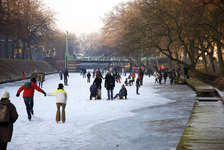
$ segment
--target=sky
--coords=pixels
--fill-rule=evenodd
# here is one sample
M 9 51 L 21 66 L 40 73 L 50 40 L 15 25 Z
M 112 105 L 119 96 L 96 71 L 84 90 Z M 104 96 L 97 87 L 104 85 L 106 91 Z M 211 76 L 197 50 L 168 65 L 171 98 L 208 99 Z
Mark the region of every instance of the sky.
M 61 1 L 57 0 L 43 0 L 48 7 L 58 13 L 56 17 L 58 20 L 57 25 L 59 29 L 73 33 L 74 33 L 78 36 L 79 36 L 83 33 L 89 34 L 95 32 L 99 32 L 100 28 L 103 27 L 103 24 L 100 18 L 100 17 L 104 17 L 104 14 L 108 12 L 115 6 L 122 2 L 127 2 L 131 0 L 65 0 Z
M 80 73 L 69 73 L 68 84 L 70 85 L 64 87 L 68 94 L 67 104 L 65 109 L 66 115 L 66 119 L 65 123 L 60 122 L 56 123 L 55 119 L 56 111 L 56 97 L 52 96 L 45 96 L 41 93 L 35 90 L 34 99 L 34 115 L 30 121 L 28 120 L 25 106 L 21 93 L 19 97 L 16 97 L 16 93 L 20 86 L 29 81 L 29 79 L 4 84 L 0 84 L 0 93 L 7 90 L 10 94 L 10 100 L 15 106 L 19 115 L 18 119 L 14 124 L 13 134 L 11 142 L 8 143 L 8 150 L 72 150 L 80 149 L 87 150 L 91 149 L 90 147 L 96 144 L 115 146 L 119 144 L 120 150 L 125 149 L 120 146 L 127 144 L 128 149 L 132 149 L 130 143 L 127 143 L 128 139 L 132 137 L 125 134 L 121 131 L 117 137 L 112 134 L 111 135 L 107 132 L 103 132 L 104 128 L 102 127 L 99 131 L 99 126 L 111 121 L 115 121 L 122 118 L 134 117 L 136 114 L 133 110 L 155 106 L 165 105 L 174 101 L 157 94 L 158 89 L 154 89 L 152 85 L 159 86 L 159 84 L 154 82 L 154 77 L 144 76 L 143 85 L 139 90 L 140 95 L 135 95 L 136 85 L 126 87 L 128 91 L 127 100 L 119 100 L 107 101 L 106 89 L 102 86 L 102 100 L 89 100 L 90 93 L 89 88 L 94 79 L 91 76 L 91 83 L 87 83 L 87 79 L 80 76 Z M 52 74 L 46 76 L 43 84 L 43 88 L 46 93 L 54 92 L 57 88 L 59 83 L 63 83 L 58 74 Z M 118 93 L 121 86 L 124 82 L 126 77 L 122 76 L 121 84 L 117 82 L 113 93 Z M 118 130 L 119 127 L 111 126 L 112 130 Z M 179 143 L 178 138 L 172 149 Z M 133 126 L 133 130 L 139 128 Z M 104 86 L 104 80 L 102 84 Z M 144 119 L 140 121 L 144 122 Z

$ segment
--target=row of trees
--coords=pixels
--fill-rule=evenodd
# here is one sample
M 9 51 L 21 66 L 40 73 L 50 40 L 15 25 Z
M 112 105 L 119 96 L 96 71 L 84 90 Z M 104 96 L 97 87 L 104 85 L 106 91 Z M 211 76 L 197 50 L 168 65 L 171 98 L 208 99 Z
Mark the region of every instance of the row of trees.
M 0 46 L 0 57 L 9 58 L 7 57 L 14 58 L 14 57 L 18 58 L 18 49 L 22 49 L 22 59 L 28 59 L 33 60 L 31 50 L 34 51 L 34 48 L 51 56 L 53 56 L 56 50 L 56 56 L 60 57 L 64 57 L 66 50 L 66 31 L 61 31 L 54 26 L 57 20 L 55 17 L 57 13 L 53 11 L 49 8 L 45 6 L 42 0 L 0 0 L 0 40 L 1 38 Z M 83 33 L 80 37 L 75 36 L 77 35 L 69 32 L 69 41 L 68 39 L 69 53 L 71 55 L 78 54 L 81 52 L 86 55 L 94 55 L 102 46 L 102 41 L 99 33 L 93 33 L 88 35 Z M 9 55 L 9 45 L 7 44 L 11 44 L 11 50 Z M 1 49 L 2 44 L 4 40 L 4 49 Z M 4 51 L 4 56 L 1 56 L 1 51 Z
M 205 72 L 207 72 L 207 63 L 209 62 L 213 72 L 216 72 L 214 65 L 214 54 L 218 54 L 219 69 L 222 74 L 224 71 L 222 52 L 223 44 L 224 2 L 221 0 L 133 0 L 132 2 L 122 3 L 116 6 L 102 18 L 104 25 L 101 33 L 83 34 L 78 38 L 75 34 L 69 33 L 69 55 L 77 54 L 81 52 L 86 55 L 105 54 L 118 54 L 126 56 L 131 60 L 139 60 L 143 57 L 148 56 L 155 56 L 162 55 L 167 57 L 171 60 L 183 65 L 202 77 L 209 78 L 214 77 L 195 69 L 199 59 L 203 57 Z M 66 50 L 65 31 L 62 32 L 55 27 L 56 18 L 54 12 L 45 6 L 41 0 L 0 0 L 0 34 L 5 36 L 5 46 L 4 57 L 8 57 L 8 38 L 16 39 L 16 47 L 12 41 L 12 46 L 11 59 L 14 54 L 14 47 L 19 48 L 18 41 L 22 41 L 22 58 L 27 58 L 32 59 L 31 50 L 31 45 L 37 44 L 47 50 L 56 48 L 56 56 L 63 57 Z
M 23 51 L 22 55 L 23 59 L 26 54 L 26 58 L 28 58 L 32 59 L 31 50 L 30 52 L 31 44 L 33 41 L 38 42 L 35 44 L 38 44 L 44 40 L 44 39 L 48 40 L 47 39 L 55 34 L 54 27 L 56 19 L 54 17 L 54 12 L 48 8 L 45 8 L 45 6 L 41 0 L 0 0 L 0 33 L 4 36 L 5 46 L 4 57 L 8 58 L 8 44 L 9 36 L 12 40 L 15 39 L 17 49 L 19 46 L 18 44 L 19 40 L 22 41 L 22 47 Z M 10 54 L 12 59 L 14 55 L 14 42 L 11 42 L 12 46 L 12 51 Z M 28 48 L 28 52 L 24 49 Z
M 218 55 L 219 68 L 221 73 L 224 73 L 224 70 L 222 54 L 222 49 L 224 45 L 223 41 L 224 13 L 224 2 L 221 0 L 134 0 L 133 2 L 121 3 L 115 7 L 102 18 L 104 25 L 102 29 L 102 34 L 105 44 L 116 48 L 119 53 L 125 55 L 131 59 L 136 59 L 136 56 L 142 57 L 143 56 L 150 56 L 162 54 L 171 60 L 183 65 L 200 76 L 206 78 L 215 78 L 214 76 L 197 71 L 195 68 L 199 58 L 203 58 L 205 70 L 206 73 L 207 70 L 207 62 L 210 62 L 213 73 L 216 72 L 213 61 L 214 57 L 214 53 Z

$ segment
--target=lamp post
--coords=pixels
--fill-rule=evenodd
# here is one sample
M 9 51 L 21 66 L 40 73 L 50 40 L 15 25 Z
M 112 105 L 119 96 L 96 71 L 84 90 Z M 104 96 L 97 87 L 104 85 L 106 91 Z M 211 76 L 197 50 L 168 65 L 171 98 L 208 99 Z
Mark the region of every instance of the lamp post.
M 68 67 L 68 58 L 69 54 L 68 53 L 68 31 L 66 31 L 66 47 L 65 60 L 65 68 L 67 71 Z

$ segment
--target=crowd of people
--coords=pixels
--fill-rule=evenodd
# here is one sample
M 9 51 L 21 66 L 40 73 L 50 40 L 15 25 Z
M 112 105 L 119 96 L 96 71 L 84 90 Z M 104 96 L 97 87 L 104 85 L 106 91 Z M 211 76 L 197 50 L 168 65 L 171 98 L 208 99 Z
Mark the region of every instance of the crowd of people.
M 157 83 L 162 84 L 162 80 L 164 79 L 164 82 L 163 83 L 165 84 L 167 80 L 168 76 L 170 80 L 170 84 L 172 84 L 174 81 L 174 79 L 179 79 L 180 77 L 181 72 L 181 68 L 179 64 L 176 69 L 176 70 L 173 68 L 169 70 L 170 69 L 162 67 L 158 69 L 154 69 L 154 73 L 153 74 L 155 78 L 155 83 Z M 184 79 L 189 79 L 189 75 L 188 73 L 189 69 L 187 67 L 183 67 L 184 75 Z
M 143 78 L 145 74 L 149 75 L 153 75 L 155 78 L 155 83 L 162 84 L 162 77 L 165 84 L 168 76 L 170 78 L 170 82 L 172 85 L 174 78 L 180 78 L 180 74 L 181 70 L 179 64 L 176 69 L 173 68 L 169 70 L 163 67 L 159 68 L 155 68 L 153 73 L 150 68 L 146 70 L 140 67 L 137 71 L 134 70 L 126 79 L 122 85 L 121 80 L 121 76 L 119 72 L 115 69 L 107 72 L 104 78 L 103 74 L 107 69 L 94 69 L 92 73 L 93 80 L 92 85 L 95 85 L 95 93 L 90 95 L 90 101 L 92 98 L 92 96 L 99 100 L 102 98 L 101 93 L 103 80 L 104 82 L 104 86 L 107 91 L 107 100 L 113 100 L 117 98 L 120 99 L 127 99 L 128 93 L 126 86 L 132 86 L 134 83 L 136 87 L 136 94 L 139 95 L 139 87 L 143 85 Z M 29 82 L 27 82 L 18 89 L 16 95 L 18 98 L 23 90 L 23 98 L 26 109 L 28 120 L 31 120 L 34 113 L 33 106 L 34 108 L 34 91 L 36 90 L 39 92 L 43 93 L 44 96 L 56 96 L 56 105 L 57 109 L 56 116 L 56 122 L 62 121 L 64 123 L 66 120 L 65 113 L 65 109 L 68 95 L 63 86 L 68 85 L 68 80 L 69 74 L 66 68 L 64 72 L 60 71 L 59 74 L 60 80 L 63 80 L 64 76 L 64 85 L 61 82 L 58 86 L 57 90 L 51 93 L 46 93 L 42 88 L 45 80 L 45 76 L 44 72 L 39 72 L 39 73 L 35 70 L 30 77 L 31 78 Z M 2 111 L 3 106 L 7 105 L 9 112 L 8 116 L 10 116 L 8 120 L 4 122 L 1 119 L 4 117 L 0 116 L 0 149 L 6 149 L 7 145 L 7 142 L 10 142 L 12 135 L 13 127 L 13 123 L 18 119 L 18 114 L 15 106 L 11 103 L 9 99 L 10 95 L 7 91 L 3 91 L 1 95 L 0 108 L 0 114 Z M 87 83 L 90 83 L 91 73 L 89 70 L 87 74 L 86 68 L 84 68 L 80 71 L 85 79 L 87 75 Z M 121 84 L 121 88 L 118 93 L 114 95 L 113 91 L 116 83 Z M 184 74 L 184 78 L 189 78 L 188 72 L 189 68 L 183 67 Z M 26 74 L 22 71 L 22 79 L 26 79 Z M 37 85 L 37 81 L 39 81 L 39 86 Z M 60 113 L 60 108 L 63 110 Z M 126 76 L 126 73 L 123 75 Z M 90 90 L 91 93 L 91 87 Z

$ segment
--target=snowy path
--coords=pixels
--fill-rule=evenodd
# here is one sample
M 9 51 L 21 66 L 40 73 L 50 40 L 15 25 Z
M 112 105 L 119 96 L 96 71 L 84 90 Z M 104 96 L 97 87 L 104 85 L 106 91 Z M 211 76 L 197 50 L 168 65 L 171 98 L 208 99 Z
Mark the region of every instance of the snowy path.
M 90 83 L 85 82 L 87 79 L 82 77 L 79 73 L 70 73 L 68 80 L 69 85 L 64 88 L 68 94 L 68 99 L 66 107 L 66 123 L 61 123 L 63 122 L 56 123 L 55 118 L 56 110 L 55 97 L 46 97 L 41 93 L 35 91 L 34 102 L 34 116 L 31 121 L 28 121 L 25 107 L 22 96 L 22 93 L 19 98 L 15 96 L 19 87 L 27 81 L 19 81 L 11 83 L 1 84 L 0 87 L 0 94 L 3 91 L 9 91 L 11 102 L 16 106 L 19 116 L 19 118 L 14 125 L 14 130 L 12 140 L 8 145 L 8 150 L 51 150 L 56 149 L 60 150 L 91 149 L 87 147 L 95 141 L 99 141 L 98 137 L 105 138 L 101 140 L 105 142 L 108 138 L 112 141 L 120 141 L 119 139 L 106 132 L 102 128 L 100 129 L 93 128 L 101 124 L 120 119 L 125 118 L 133 117 L 137 114 L 133 111 L 135 110 L 150 107 L 164 105 L 173 102 L 170 98 L 165 98 L 157 93 L 160 89 L 152 87 L 159 84 L 154 84 L 154 77 L 145 76 L 143 85 L 140 89 L 140 95 L 135 94 L 136 86 L 127 86 L 128 94 L 128 100 L 119 100 L 107 101 L 106 90 L 104 87 L 104 79 L 102 85 L 102 100 L 94 100 L 90 101 L 89 98 L 90 93 L 89 91 Z M 60 83 L 59 76 L 52 75 L 48 75 L 43 85 L 43 89 L 48 93 L 55 91 Z M 122 84 L 118 83 L 114 89 L 114 94 L 117 94 Z M 124 75 L 120 83 L 123 83 L 125 79 Z M 91 77 L 91 84 L 93 79 Z

